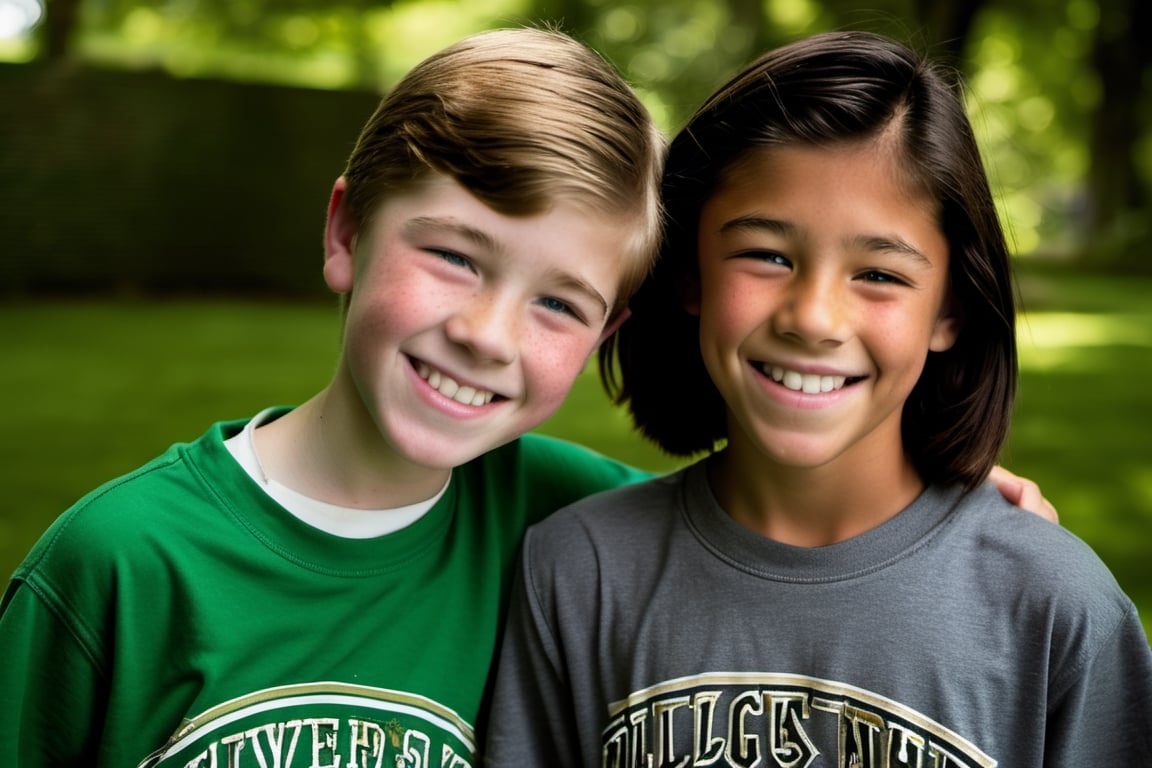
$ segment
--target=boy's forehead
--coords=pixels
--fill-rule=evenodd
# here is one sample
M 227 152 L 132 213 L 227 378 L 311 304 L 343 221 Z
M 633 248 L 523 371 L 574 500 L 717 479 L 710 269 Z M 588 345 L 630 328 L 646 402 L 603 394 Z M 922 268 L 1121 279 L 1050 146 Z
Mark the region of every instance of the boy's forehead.
M 494 251 L 499 250 L 501 246 L 498 240 L 482 227 L 471 224 L 466 220 L 451 216 L 417 215 L 403 221 L 401 225 L 406 233 L 412 235 L 439 232 L 455 235 L 467 241 L 477 248 L 487 251 Z
M 405 227 L 414 231 L 423 228 L 440 228 L 452 231 L 475 242 L 479 247 L 496 248 L 502 244 L 499 237 L 501 229 L 531 228 L 552 225 L 598 232 L 606 245 L 627 246 L 642 226 L 633 213 L 613 210 L 603 201 L 583 199 L 579 196 L 558 190 L 535 209 L 521 213 L 510 213 L 499 209 L 455 179 L 435 172 L 429 172 L 405 187 L 385 194 L 377 207 L 377 212 L 392 209 L 403 212 Z

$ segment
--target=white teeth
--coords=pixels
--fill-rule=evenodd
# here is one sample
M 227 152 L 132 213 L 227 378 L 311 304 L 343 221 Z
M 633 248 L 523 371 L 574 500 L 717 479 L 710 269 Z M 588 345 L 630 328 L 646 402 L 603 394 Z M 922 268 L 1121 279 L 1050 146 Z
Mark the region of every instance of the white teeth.
M 846 380 L 845 376 L 805 374 L 796 371 L 786 370 L 779 366 L 773 366 L 768 373 L 774 381 L 781 383 L 790 390 L 812 394 L 829 392 L 838 390 L 844 386 Z
M 493 392 L 477 389 L 468 385 L 463 386 L 449 377 L 421 362 L 417 364 L 418 375 L 426 381 L 433 388 L 443 395 L 461 403 L 476 406 L 481 406 L 490 403 L 495 396 Z

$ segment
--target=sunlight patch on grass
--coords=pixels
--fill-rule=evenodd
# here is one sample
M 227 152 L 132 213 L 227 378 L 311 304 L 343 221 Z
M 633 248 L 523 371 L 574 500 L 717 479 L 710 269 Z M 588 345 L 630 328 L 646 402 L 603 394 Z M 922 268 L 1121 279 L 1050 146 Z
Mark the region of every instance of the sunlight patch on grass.
M 1080 350 L 1087 348 L 1116 347 L 1152 347 L 1152 316 L 1141 314 L 1108 314 L 1057 312 L 1034 312 L 1021 315 L 1016 326 L 1021 368 L 1037 370 L 1069 369 L 1081 364 Z
M 1058 312 L 1033 312 L 1021 316 L 1017 330 L 1022 346 L 1030 345 L 1039 348 L 1055 348 L 1073 346 L 1099 346 L 1122 345 L 1152 346 L 1152 316 L 1141 314 L 1101 314 Z

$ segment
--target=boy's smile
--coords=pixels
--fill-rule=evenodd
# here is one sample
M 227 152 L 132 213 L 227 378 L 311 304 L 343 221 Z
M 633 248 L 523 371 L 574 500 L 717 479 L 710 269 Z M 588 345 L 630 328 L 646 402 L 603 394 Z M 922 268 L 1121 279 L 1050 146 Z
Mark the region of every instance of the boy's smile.
M 433 369 L 421 361 L 411 361 L 420 377 L 441 395 L 463 404 L 477 407 L 489 404 L 495 399 L 507 399 L 492 392 L 477 388 L 466 384 L 462 385 L 454 379 L 438 370 Z
M 453 180 L 434 174 L 407 192 L 390 195 L 362 232 L 354 233 L 335 193 L 325 269 L 326 279 L 333 290 L 350 294 L 341 367 L 332 392 L 347 408 L 369 412 L 349 421 L 376 424 L 372 435 L 363 430 L 352 461 L 372 461 L 375 476 L 392 466 L 410 476 L 421 466 L 439 475 L 537 426 L 555 411 L 604 335 L 624 264 L 621 224 L 566 203 L 534 216 L 513 217 L 494 212 Z
M 948 314 L 948 247 L 928 203 L 912 195 L 882 140 L 830 148 L 780 147 L 755 151 L 724 179 L 702 210 L 699 239 L 701 341 L 705 364 L 728 406 L 730 452 L 749 461 L 768 461 L 781 467 L 814 468 L 861 461 L 893 471 L 905 467 L 900 426 L 903 405 L 918 379 L 929 351 L 947 349 L 955 339 L 956 323 Z

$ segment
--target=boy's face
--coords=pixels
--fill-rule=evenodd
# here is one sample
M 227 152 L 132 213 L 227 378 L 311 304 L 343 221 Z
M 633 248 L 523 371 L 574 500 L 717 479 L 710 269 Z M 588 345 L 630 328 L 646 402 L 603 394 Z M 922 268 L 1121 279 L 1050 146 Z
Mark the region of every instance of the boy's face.
M 823 148 L 792 147 L 768 149 L 752 154 L 703 207 L 699 235 L 701 341 L 704 360 L 728 407 L 730 444 L 789 467 L 904 466 L 900 421 L 904 404 L 920 376 L 929 351 L 950 348 L 958 329 L 949 309 L 948 246 L 929 201 L 912 196 L 891 153 L 869 143 Z
M 328 233 L 325 275 L 331 289 L 350 293 L 341 367 L 383 440 L 382 452 L 401 462 L 442 469 L 460 465 L 534 428 L 557 409 L 598 344 L 611 331 L 605 325 L 616 295 L 626 257 L 618 244 L 629 240 L 617 225 L 565 203 L 534 217 L 510 217 L 494 212 L 453 180 L 435 174 L 408 191 L 385 200 L 365 230 L 356 234 L 340 201 L 342 182 L 335 189 Z

